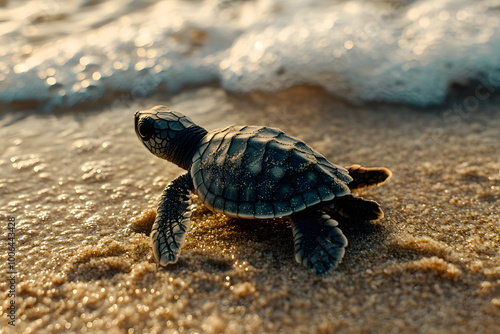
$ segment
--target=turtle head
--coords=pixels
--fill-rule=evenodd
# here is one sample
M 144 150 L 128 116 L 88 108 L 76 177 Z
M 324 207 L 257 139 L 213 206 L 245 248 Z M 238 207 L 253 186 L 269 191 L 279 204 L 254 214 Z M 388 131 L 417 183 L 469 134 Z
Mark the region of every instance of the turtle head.
M 206 130 L 192 122 L 188 117 L 176 111 L 171 110 L 165 106 L 157 106 L 148 110 L 142 111 L 137 111 L 134 116 L 135 131 L 138 137 L 150 152 L 159 157 L 172 162 L 185 169 L 189 169 L 192 157 L 201 139 L 207 132 Z

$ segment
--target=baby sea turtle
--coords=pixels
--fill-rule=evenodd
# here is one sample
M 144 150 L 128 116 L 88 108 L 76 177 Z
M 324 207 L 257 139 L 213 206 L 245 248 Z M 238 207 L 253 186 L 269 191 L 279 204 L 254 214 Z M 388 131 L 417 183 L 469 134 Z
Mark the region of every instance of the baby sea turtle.
M 277 128 L 257 126 L 233 126 L 208 132 L 184 115 L 165 106 L 157 106 L 149 110 L 136 112 L 134 116 L 135 130 L 142 143 L 156 156 L 170 161 L 189 171 L 167 185 L 161 196 L 151 234 L 155 259 L 163 266 L 177 262 L 190 224 L 190 193 L 195 192 L 207 207 L 228 216 L 249 219 L 265 219 L 287 216 L 291 216 L 296 261 L 322 275 L 336 267 L 343 256 L 347 241 L 336 221 L 322 210 L 328 206 L 342 216 L 365 220 L 375 220 L 383 217 L 383 212 L 376 202 L 365 200 L 351 195 L 351 190 L 382 184 L 392 175 L 387 168 L 363 168 L 358 165 L 345 168 L 333 164 L 300 140 L 289 136 Z

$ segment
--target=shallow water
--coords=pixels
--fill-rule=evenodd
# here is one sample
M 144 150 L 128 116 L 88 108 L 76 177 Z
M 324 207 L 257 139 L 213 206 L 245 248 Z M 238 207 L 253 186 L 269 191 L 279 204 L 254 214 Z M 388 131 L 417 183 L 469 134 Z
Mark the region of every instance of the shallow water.
M 299 87 L 277 94 L 230 95 L 221 89 L 208 87 L 185 91 L 169 99 L 159 96 L 136 102 L 128 108 L 97 107 L 81 112 L 65 112 L 48 114 L 24 113 L 25 118 L 18 120 L 19 112 L 5 113 L 2 118 L 2 137 L 0 161 L 0 204 L 2 220 L 16 218 L 17 320 L 15 329 L 2 323 L 2 330 L 13 332 L 154 333 L 169 329 L 173 332 L 241 333 L 248 332 L 345 333 L 373 332 L 486 333 L 500 331 L 500 249 L 499 230 L 500 170 L 498 98 L 482 102 L 478 111 L 450 122 L 449 110 L 444 107 L 429 111 L 387 106 L 353 107 L 331 98 L 324 92 L 314 88 Z M 355 194 L 380 202 L 386 218 L 372 224 L 344 220 L 338 223 L 350 241 L 343 261 L 331 275 L 321 279 L 295 262 L 291 229 L 286 219 L 256 221 L 233 219 L 208 211 L 196 198 L 192 224 L 179 263 L 163 269 L 156 268 L 147 234 L 161 190 L 183 170 L 150 154 L 134 135 L 132 117 L 134 111 L 163 103 L 189 115 L 194 121 L 210 130 L 231 124 L 261 124 L 278 127 L 302 139 L 335 163 L 390 167 L 395 176 L 384 186 Z M 2 321 L 6 321 L 8 283 L 0 282 Z M 7 263 L 7 253 L 1 252 L 1 262 Z M 8 231 L 2 230 L 4 243 Z

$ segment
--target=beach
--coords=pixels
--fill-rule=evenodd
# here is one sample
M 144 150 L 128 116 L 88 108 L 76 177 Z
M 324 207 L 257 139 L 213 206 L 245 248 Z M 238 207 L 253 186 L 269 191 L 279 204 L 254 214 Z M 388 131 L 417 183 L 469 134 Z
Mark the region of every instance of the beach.
M 159 94 L 124 107 L 98 106 L 74 112 L 44 114 L 15 112 L 3 114 L 0 182 L 2 219 L 15 218 L 15 303 L 16 327 L 7 325 L 9 283 L 1 281 L 3 333 L 77 332 L 82 333 L 155 333 L 166 332 L 193 333 L 374 333 L 491 333 L 500 330 L 500 275 L 498 207 L 500 196 L 499 125 L 498 98 L 492 96 L 464 118 L 448 120 L 450 109 L 444 106 L 425 110 L 403 106 L 376 104 L 355 107 L 333 98 L 317 87 L 297 87 L 278 93 L 229 94 L 218 87 L 202 87 L 164 98 Z M 160 103 L 187 114 L 198 124 L 210 130 L 232 124 L 254 124 L 278 127 L 303 140 L 332 162 L 345 166 L 357 163 L 367 167 L 383 166 L 392 169 L 393 177 L 383 186 L 354 192 L 358 196 L 379 202 L 386 216 L 378 222 L 338 221 L 349 242 L 343 262 L 327 277 L 319 277 L 294 261 L 292 229 L 286 219 L 258 220 L 231 219 L 207 210 L 195 195 L 191 227 L 179 263 L 160 269 L 153 259 L 149 234 L 159 195 L 168 182 L 184 172 L 179 168 L 148 153 L 134 134 L 132 114 Z M 5 223 L 2 231 L 4 248 L 8 231 Z M 7 252 L 1 252 L 2 264 L 7 264 Z

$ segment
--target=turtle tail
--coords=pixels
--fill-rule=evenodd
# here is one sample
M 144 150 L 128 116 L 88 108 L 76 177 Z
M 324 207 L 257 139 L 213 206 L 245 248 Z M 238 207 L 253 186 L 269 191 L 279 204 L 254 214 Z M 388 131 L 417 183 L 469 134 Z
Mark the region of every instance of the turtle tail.
M 389 169 L 381 167 L 373 168 L 365 168 L 358 165 L 353 165 L 346 168 L 353 179 L 347 186 L 352 190 L 356 190 L 365 188 L 373 186 L 377 186 L 382 184 L 386 182 L 392 175 L 392 173 Z
M 384 217 L 384 214 L 380 206 L 377 202 L 368 200 L 348 194 L 350 195 L 340 196 L 342 197 L 336 197 L 330 202 L 328 206 L 335 212 L 345 218 L 367 221 L 372 221 L 380 219 Z

